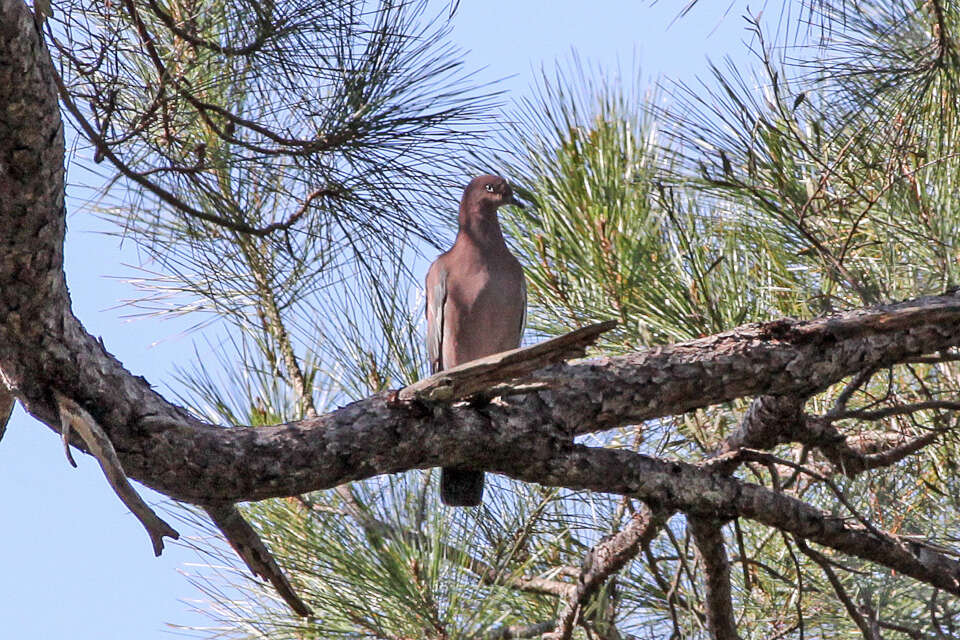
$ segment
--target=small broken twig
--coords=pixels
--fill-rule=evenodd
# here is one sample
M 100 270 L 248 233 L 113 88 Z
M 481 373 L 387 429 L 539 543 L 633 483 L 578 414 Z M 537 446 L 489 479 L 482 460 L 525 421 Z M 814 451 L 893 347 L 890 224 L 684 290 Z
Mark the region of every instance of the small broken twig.
M 65 455 L 70 465 L 74 468 L 78 466 L 72 454 L 70 446 L 71 422 L 69 418 L 64 416 L 64 406 L 58 398 L 58 408 L 60 413 L 61 429 L 61 440 Z
M 68 459 L 75 468 L 76 464 L 70 453 L 68 443 L 71 429 L 78 433 L 99 463 L 111 486 L 120 499 L 142 523 L 151 539 L 155 556 L 161 555 L 164 546 L 162 537 L 166 536 L 177 540 L 180 534 L 160 518 L 143 500 L 129 482 L 114 448 L 108 436 L 87 411 L 74 401 L 55 390 L 54 394 L 60 416 L 62 436 L 66 447 Z
M 13 395 L 3 382 L 0 382 L 0 440 L 2 440 L 15 404 L 15 399 Z
M 254 574 L 270 582 L 287 604 L 300 616 L 307 617 L 312 615 L 312 611 L 297 594 L 277 563 L 255 530 L 232 503 L 213 503 L 201 505 L 235 551 Z
M 601 334 L 611 330 L 617 325 L 617 321 L 612 320 L 583 327 L 558 337 L 531 346 L 498 353 L 444 370 L 399 390 L 397 398 L 402 401 L 418 400 L 452 403 L 478 394 L 509 395 L 537 391 L 547 388 L 534 380 L 522 380 L 515 384 L 510 383 L 545 366 L 584 355 L 587 347 L 594 343 Z

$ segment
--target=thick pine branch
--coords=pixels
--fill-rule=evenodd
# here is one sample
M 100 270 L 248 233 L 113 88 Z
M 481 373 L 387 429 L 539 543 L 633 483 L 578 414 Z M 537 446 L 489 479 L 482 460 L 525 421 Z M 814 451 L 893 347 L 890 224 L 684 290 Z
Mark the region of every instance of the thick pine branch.
M 226 429 L 202 423 L 156 395 L 142 379 L 129 375 L 69 314 L 66 296 L 37 311 L 36 323 L 19 323 L 13 311 L 0 329 L 3 369 L 17 396 L 32 414 L 54 428 L 59 425 L 49 389 L 59 387 L 86 407 L 111 438 L 129 475 L 171 496 L 193 502 L 253 500 L 302 493 L 380 474 L 441 465 L 467 465 L 510 473 L 528 460 L 544 460 L 576 436 L 758 394 L 807 396 L 867 367 L 883 366 L 960 343 L 960 298 L 952 295 L 928 298 L 806 322 L 783 321 L 742 327 L 716 336 L 624 356 L 549 366 L 528 379 L 550 389 L 480 407 L 400 401 L 395 392 L 377 395 L 316 418 L 272 427 Z M 34 303 L 36 288 L 3 287 L 0 303 L 9 309 Z M 545 484 L 565 484 L 560 476 L 533 478 Z

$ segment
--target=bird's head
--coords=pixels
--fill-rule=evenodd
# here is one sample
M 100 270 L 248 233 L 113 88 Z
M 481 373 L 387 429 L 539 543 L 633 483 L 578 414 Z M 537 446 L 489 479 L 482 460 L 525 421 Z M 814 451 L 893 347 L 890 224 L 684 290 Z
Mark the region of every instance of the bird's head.
M 511 186 L 504 179 L 497 176 L 487 174 L 475 178 L 469 183 L 464 192 L 460 208 L 494 210 L 503 205 L 524 206 L 514 196 Z

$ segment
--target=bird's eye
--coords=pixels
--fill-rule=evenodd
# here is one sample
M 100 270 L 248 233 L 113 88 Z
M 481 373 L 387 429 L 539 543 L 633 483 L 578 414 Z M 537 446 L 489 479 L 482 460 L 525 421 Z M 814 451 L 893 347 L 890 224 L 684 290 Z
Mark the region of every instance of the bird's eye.
M 484 186 L 485 190 L 489 192 L 493 192 L 494 190 L 494 188 L 492 184 L 488 184 Z

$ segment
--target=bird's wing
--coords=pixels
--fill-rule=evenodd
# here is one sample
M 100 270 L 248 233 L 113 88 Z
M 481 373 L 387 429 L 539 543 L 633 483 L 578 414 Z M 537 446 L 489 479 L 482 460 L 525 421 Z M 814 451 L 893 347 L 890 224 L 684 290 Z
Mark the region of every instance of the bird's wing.
M 431 375 L 445 368 L 442 360 L 443 348 L 444 318 L 444 307 L 447 295 L 446 283 L 447 275 L 446 269 L 438 262 L 434 262 L 429 269 L 426 280 L 427 351 L 430 363 Z
M 522 308 L 522 312 L 517 343 L 517 347 L 521 346 L 522 339 L 526 324 L 527 318 L 527 301 L 528 297 L 525 276 L 521 273 L 521 288 Z

